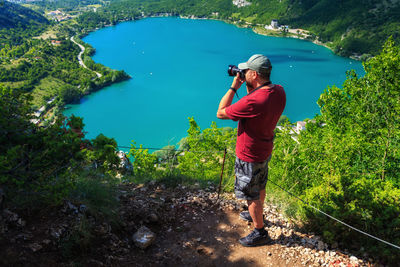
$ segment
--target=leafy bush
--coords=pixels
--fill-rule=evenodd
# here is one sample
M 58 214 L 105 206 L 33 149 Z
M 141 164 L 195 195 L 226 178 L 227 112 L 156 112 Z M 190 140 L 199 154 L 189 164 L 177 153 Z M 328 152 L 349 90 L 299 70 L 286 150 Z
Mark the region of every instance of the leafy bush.
M 73 132 L 66 129 L 66 121 L 59 119 L 55 123 L 46 128 L 38 127 L 31 122 L 32 116 L 32 111 L 29 105 L 30 98 L 18 90 L 9 90 L 1 89 L 0 105 L 2 112 L 0 124 L 1 133 L 0 142 L 0 180 L 1 185 L 5 187 L 8 197 L 12 199 L 26 200 L 27 205 L 33 197 L 39 201 L 50 199 L 53 201 L 58 201 L 64 197 L 71 183 L 66 174 L 72 169 L 76 167 L 76 163 L 80 160 L 80 156 L 79 151 L 81 139 Z
M 188 130 L 188 134 L 186 141 L 189 151 L 178 157 L 178 169 L 182 175 L 194 178 L 214 181 L 218 181 L 221 171 L 221 167 L 224 155 L 225 148 L 229 154 L 226 158 L 225 163 L 225 169 L 226 177 L 231 177 L 235 160 L 234 151 L 236 139 L 236 131 L 230 128 L 217 128 L 215 122 L 212 123 L 210 128 L 205 129 L 201 132 L 200 128 L 193 118 L 189 118 L 189 122 L 190 126 Z
M 115 139 L 107 137 L 101 134 L 91 141 L 91 145 L 86 149 L 84 150 L 85 158 L 88 163 L 91 163 L 102 172 L 106 172 L 113 173 L 113 171 L 117 170 L 119 166 L 120 160 L 116 154 L 117 146 Z
M 141 176 L 145 175 L 151 177 L 155 175 L 156 171 L 156 165 L 157 157 L 154 155 L 149 153 L 148 149 L 144 149 L 142 145 L 138 146 L 137 148 L 134 141 L 131 145 L 131 148 L 129 153 L 128 156 L 131 160 L 133 164 L 133 174 L 136 176 Z
M 164 180 L 178 181 L 186 183 L 196 182 L 203 183 L 211 182 L 217 184 L 220 177 L 222 164 L 224 156 L 224 150 L 227 149 L 224 170 L 224 183 L 227 191 L 233 188 L 235 152 L 236 130 L 229 128 L 218 128 L 213 121 L 211 127 L 206 129 L 202 132 L 193 118 L 189 118 L 189 123 L 188 136 L 181 140 L 179 150 L 175 150 L 175 146 L 169 146 L 164 148 L 165 150 L 158 151 L 152 154 L 141 145 L 138 148 L 133 142 L 129 155 L 133 164 L 133 170 L 135 178 L 140 178 L 144 176 Z
M 279 133 L 275 145 L 274 156 L 271 162 L 271 174 L 274 180 L 279 180 L 281 185 L 291 190 L 316 207 L 359 229 L 395 244 L 400 244 L 400 234 L 398 230 L 400 226 L 400 173 L 400 119 L 400 48 L 395 46 L 393 40 L 389 39 L 385 45 L 382 53 L 364 63 L 366 73 L 364 77 L 358 77 L 353 71 L 349 72 L 343 88 L 331 87 L 325 90 L 318 102 L 321 108 L 321 114 L 307 123 L 306 128 L 298 137 L 298 143 L 293 141 L 288 131 Z M 398 251 L 394 251 L 391 247 L 353 231 L 342 225 L 330 220 L 304 204 L 300 203 L 302 213 L 309 226 L 323 234 L 327 241 L 336 241 L 354 245 L 361 244 L 373 255 L 378 255 L 393 263 L 399 260 Z
M 79 183 L 83 169 L 91 169 L 94 163 L 98 165 L 97 171 L 101 173 L 115 172 L 119 164 L 119 159 L 116 155 L 116 141 L 101 135 L 92 141 L 84 139 L 83 129 L 84 125 L 82 118 L 73 116 L 66 120 L 61 114 L 57 114 L 58 118 L 55 123 L 44 126 L 36 125 L 31 121 L 33 111 L 30 107 L 30 97 L 19 90 L 12 90 L 0 88 L 0 109 L 2 113 L 0 117 L 0 185 L 5 191 L 8 200 L 21 207 L 39 208 L 41 204 L 57 204 L 62 202 Z

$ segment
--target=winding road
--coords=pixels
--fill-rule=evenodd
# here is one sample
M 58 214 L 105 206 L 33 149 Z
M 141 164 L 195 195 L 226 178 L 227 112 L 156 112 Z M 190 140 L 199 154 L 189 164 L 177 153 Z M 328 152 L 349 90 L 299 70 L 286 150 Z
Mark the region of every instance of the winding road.
M 78 55 L 77 57 L 80 65 L 83 67 L 92 71 L 98 76 L 98 78 L 102 77 L 102 74 L 99 73 L 88 68 L 84 63 L 82 59 L 82 54 L 84 53 L 85 49 L 85 47 L 75 41 L 73 36 L 69 39 L 73 42 L 80 47 L 81 51 Z

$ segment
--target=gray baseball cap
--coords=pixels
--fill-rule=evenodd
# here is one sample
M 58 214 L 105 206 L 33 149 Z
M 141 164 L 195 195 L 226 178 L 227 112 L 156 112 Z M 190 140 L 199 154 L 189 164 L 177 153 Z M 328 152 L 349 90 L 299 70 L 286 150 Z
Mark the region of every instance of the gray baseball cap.
M 250 69 L 258 72 L 259 73 L 264 73 L 272 69 L 272 66 L 270 60 L 265 56 L 260 54 L 256 54 L 252 56 L 251 56 L 247 62 L 241 63 L 238 66 L 238 68 L 243 70 L 248 69 Z

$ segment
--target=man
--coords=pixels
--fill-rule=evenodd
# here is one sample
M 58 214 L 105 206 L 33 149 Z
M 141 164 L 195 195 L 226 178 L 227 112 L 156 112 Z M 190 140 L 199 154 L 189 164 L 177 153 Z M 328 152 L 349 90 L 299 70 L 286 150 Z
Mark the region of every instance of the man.
M 236 146 L 236 153 L 235 172 L 236 176 L 235 185 L 235 193 L 237 198 L 247 200 L 249 212 L 241 212 L 240 217 L 245 220 L 254 222 L 255 229 L 247 236 L 238 241 L 244 246 L 256 246 L 267 244 L 270 240 L 267 232 L 264 228 L 263 215 L 263 206 L 265 198 L 265 188 L 268 176 L 268 163 L 270 159 L 273 146 L 274 130 L 286 104 L 286 96 L 283 87 L 279 85 L 271 84 L 270 77 L 272 66 L 269 59 L 265 55 L 255 54 L 247 62 L 239 64 L 238 68 L 245 74 L 243 80 L 238 72 L 229 90 L 221 99 L 217 113 L 217 117 L 221 119 L 230 119 L 238 122 L 238 132 Z M 232 105 L 234 95 L 244 82 L 246 82 L 247 92 L 248 94 Z

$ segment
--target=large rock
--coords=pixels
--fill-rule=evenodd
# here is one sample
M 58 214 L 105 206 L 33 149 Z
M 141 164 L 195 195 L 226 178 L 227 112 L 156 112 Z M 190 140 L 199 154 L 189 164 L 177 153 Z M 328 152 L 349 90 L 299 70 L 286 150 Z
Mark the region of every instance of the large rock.
M 134 244 L 140 248 L 144 249 L 151 245 L 154 241 L 156 237 L 156 235 L 149 229 L 145 226 L 143 226 L 132 236 Z

